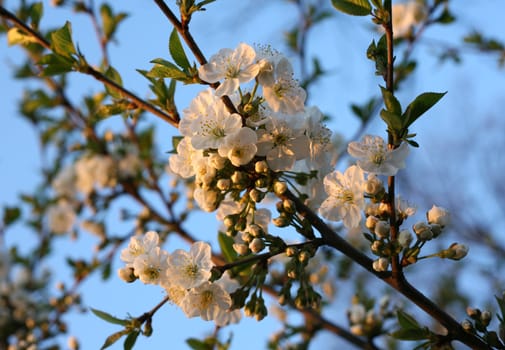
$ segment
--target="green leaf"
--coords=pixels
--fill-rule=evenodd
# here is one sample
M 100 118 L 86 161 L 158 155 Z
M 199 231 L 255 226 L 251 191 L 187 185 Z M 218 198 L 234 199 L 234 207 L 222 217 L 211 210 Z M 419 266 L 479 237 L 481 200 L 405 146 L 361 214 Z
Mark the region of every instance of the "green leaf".
M 4 206 L 3 218 L 3 222 L 4 226 L 8 226 L 10 225 L 19 219 L 21 214 L 21 211 L 19 207 L 10 207 L 6 206 L 5 208 Z
M 103 119 L 108 117 L 114 115 L 120 114 L 130 109 L 131 105 L 130 101 L 124 100 L 120 100 L 112 104 L 102 105 L 101 105 L 96 112 L 96 117 L 99 119 Z
M 123 85 L 121 76 L 120 75 L 118 71 L 112 67 L 109 67 L 105 73 L 104 73 L 106 77 L 118 84 L 119 86 Z M 106 90 L 112 97 L 117 98 L 121 98 L 122 96 L 118 91 L 105 85 L 104 85 Z
M 45 65 L 41 75 L 44 76 L 48 76 L 57 75 L 73 71 L 74 69 L 74 64 L 76 61 L 71 57 L 67 57 L 55 54 L 49 54 L 42 57 L 38 62 L 38 64 Z
M 405 130 L 411 125 L 423 114 L 439 101 L 446 93 L 436 93 L 431 92 L 427 93 L 424 93 L 416 97 L 414 101 L 409 104 L 403 115 L 403 126 Z
M 117 318 L 113 316 L 106 312 L 97 309 L 91 308 L 89 309 L 98 317 L 110 323 L 115 324 L 126 326 L 129 322 L 129 321 Z
M 100 349 L 101 350 L 105 349 L 112 345 L 116 342 L 123 336 L 129 333 L 129 331 L 127 330 L 123 330 L 118 332 L 117 332 L 107 337 L 104 343 Z
M 219 232 L 218 236 L 218 240 L 221 250 L 226 261 L 229 262 L 235 261 L 237 258 L 237 254 L 235 250 L 233 248 L 234 241 L 232 237 L 230 237 L 225 234 L 221 232 Z
M 30 12 L 31 24 L 33 28 L 38 28 L 38 26 L 42 17 L 43 13 L 43 6 L 42 2 L 39 2 L 32 4 L 30 8 Z
M 401 328 L 404 329 L 420 329 L 419 323 L 417 321 L 414 317 L 401 310 L 397 310 L 397 316 L 398 322 Z
M 191 339 L 187 339 L 186 342 L 191 349 L 196 350 L 212 350 L 213 348 L 213 346 L 209 344 L 205 343 L 205 342 L 195 338 L 189 338 Z
M 380 113 L 381 118 L 385 121 L 388 126 L 388 129 L 397 136 L 402 136 L 400 135 L 402 128 L 402 117 L 399 115 L 388 111 L 384 109 L 382 109 Z
M 188 75 L 184 72 L 178 67 L 172 63 L 162 59 L 156 59 L 150 62 L 156 64 L 146 75 L 147 77 L 158 78 L 169 78 L 179 80 L 186 80 Z
M 65 25 L 61 28 L 55 31 L 50 35 L 51 39 L 51 48 L 55 53 L 65 57 L 71 57 L 71 55 L 75 55 L 77 53 L 71 37 L 71 23 L 67 21 Z
M 395 114 L 400 115 L 402 114 L 401 106 L 399 102 L 392 92 L 388 90 L 382 86 L 380 86 L 385 106 L 386 106 L 387 111 L 391 112 Z
M 131 350 L 135 344 L 138 337 L 140 333 L 141 332 L 137 330 L 129 333 L 124 342 L 124 350 Z
M 332 0 L 332 3 L 335 8 L 340 11 L 350 15 L 361 16 L 365 16 L 371 13 L 372 8 L 368 0 Z
M 429 332 L 427 334 L 426 329 L 401 329 L 391 333 L 391 336 L 397 339 L 406 340 L 420 340 L 427 339 Z
M 108 40 L 112 38 L 117 29 L 118 24 L 128 16 L 126 13 L 120 13 L 115 16 L 111 8 L 108 4 L 102 4 L 100 8 L 100 13 L 102 21 L 104 37 Z
M 190 68 L 190 63 L 186 55 L 183 47 L 181 44 L 178 33 L 175 28 L 170 35 L 169 44 L 169 51 L 176 64 L 180 67 L 184 69 Z

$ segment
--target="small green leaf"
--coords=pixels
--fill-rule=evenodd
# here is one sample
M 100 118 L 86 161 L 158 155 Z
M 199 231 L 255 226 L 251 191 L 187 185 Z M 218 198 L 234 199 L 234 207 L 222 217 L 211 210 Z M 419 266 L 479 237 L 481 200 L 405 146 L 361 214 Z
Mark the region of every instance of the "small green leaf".
M 427 93 L 424 93 L 416 97 L 414 101 L 409 104 L 402 117 L 403 121 L 403 128 L 406 129 L 411 125 L 423 114 L 437 103 L 446 93 L 436 93 L 431 92 Z
M 49 54 L 42 57 L 37 63 L 45 66 L 42 72 L 41 76 L 48 76 L 57 75 L 73 71 L 74 69 L 74 65 L 76 61 L 71 57 L 67 57 L 55 54 Z
M 209 344 L 205 343 L 205 342 L 195 338 L 189 338 L 191 339 L 187 339 L 186 342 L 191 349 L 196 350 L 212 350 L 213 348 L 213 346 Z
M 109 67 L 105 73 L 105 76 L 116 83 L 120 86 L 122 86 L 123 85 L 121 76 L 120 75 L 118 71 L 112 67 Z M 116 90 L 111 88 L 106 85 L 105 86 L 106 91 L 113 97 L 116 98 L 120 98 L 122 97 L 120 93 Z
M 397 310 L 397 316 L 398 322 L 401 328 L 404 329 L 420 329 L 419 323 L 417 321 L 414 317 L 401 310 Z
M 108 117 L 114 115 L 120 114 L 130 109 L 131 105 L 130 101 L 124 100 L 120 100 L 112 104 L 102 105 L 101 105 L 96 112 L 96 117 L 99 119 L 103 119 Z
M 399 115 L 391 112 L 384 109 L 382 109 L 380 113 L 381 118 L 385 121 L 388 126 L 388 129 L 397 136 L 402 136 L 400 135 L 402 128 L 402 117 Z
M 8 226 L 10 225 L 19 219 L 21 214 L 21 211 L 19 207 L 7 207 L 9 206 L 5 207 L 4 206 L 3 221 L 4 226 Z
M 186 55 L 183 47 L 181 44 L 178 33 L 175 28 L 170 35 L 169 44 L 169 51 L 176 64 L 184 70 L 190 68 L 190 63 Z
M 232 237 L 230 237 L 225 234 L 221 232 L 219 232 L 218 239 L 219 244 L 224 257 L 227 262 L 231 262 L 236 260 L 237 258 L 237 254 L 235 250 L 233 248 L 234 241 Z
M 156 78 L 169 78 L 179 80 L 185 80 L 188 78 L 185 72 L 178 67 L 172 63 L 162 59 L 156 59 L 150 62 L 156 64 L 146 75 L 147 77 Z
M 140 333 L 141 332 L 137 330 L 129 333 L 124 342 L 124 350 L 131 350 L 135 344 L 138 337 Z
M 43 14 L 43 6 L 42 2 L 38 2 L 33 4 L 32 4 L 30 8 L 30 12 L 31 24 L 33 28 L 38 28 L 38 26 Z
M 112 345 L 116 342 L 123 336 L 129 333 L 129 331 L 127 330 L 123 330 L 118 332 L 117 332 L 107 337 L 104 343 L 100 349 L 101 350 L 105 349 Z
M 71 23 L 67 21 L 65 25 L 61 28 L 51 33 L 51 48 L 55 53 L 65 57 L 71 57 L 71 55 L 75 55 L 77 53 L 74 45 L 72 41 L 71 32 Z
M 429 334 L 429 331 L 427 335 L 427 333 L 425 329 L 402 329 L 395 331 L 390 335 L 394 338 L 404 340 L 421 340 L 426 339 Z
M 91 308 L 89 309 L 98 317 L 110 323 L 115 324 L 126 326 L 129 322 L 129 321 L 117 318 L 113 316 L 106 312 L 97 309 Z
M 340 11 L 350 15 L 361 16 L 365 16 L 371 13 L 372 8 L 368 0 L 332 0 L 332 3 L 335 8 Z
M 401 106 L 399 102 L 392 92 L 388 90 L 382 86 L 380 86 L 385 106 L 386 106 L 387 111 L 391 112 L 395 114 L 400 115 L 402 114 Z

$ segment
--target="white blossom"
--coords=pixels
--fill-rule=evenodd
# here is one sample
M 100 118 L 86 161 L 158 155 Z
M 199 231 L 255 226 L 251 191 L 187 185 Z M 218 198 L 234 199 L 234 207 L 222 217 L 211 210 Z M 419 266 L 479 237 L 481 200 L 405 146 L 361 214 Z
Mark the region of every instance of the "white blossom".
M 358 167 L 354 165 L 346 170 L 343 174 L 339 171 L 335 171 L 325 176 L 324 181 L 325 190 L 328 196 L 321 205 L 319 211 L 322 216 L 329 220 L 336 221 L 342 220 L 344 225 L 348 228 L 357 227 L 361 221 L 361 210 L 364 209 L 365 204 L 363 192 L 363 186 L 365 182 L 363 171 Z
M 255 155 L 257 151 L 257 145 L 256 147 L 257 138 L 256 133 L 251 129 L 247 127 L 243 127 L 235 133 L 228 136 L 220 146 L 218 152 L 221 157 L 227 157 L 233 165 L 238 167 L 249 163 Z
M 226 311 L 231 307 L 232 303 L 230 295 L 226 292 L 222 286 L 216 283 L 211 283 L 206 281 L 191 289 L 185 297 L 181 301 L 180 305 L 187 317 L 194 317 L 199 316 L 204 320 L 214 320 L 218 326 L 225 326 L 218 321 L 224 321 L 224 319 L 218 317 L 221 313 Z
M 266 101 L 273 111 L 294 114 L 303 111 L 306 94 L 305 90 L 299 86 L 298 82 L 293 77 L 293 69 L 290 62 L 286 58 L 282 58 L 273 68 L 275 78 L 274 82 L 263 85 L 263 94 Z
M 159 237 L 157 232 L 153 231 L 149 231 L 143 235 L 136 235 L 131 237 L 127 248 L 126 248 L 121 251 L 120 258 L 129 267 L 133 267 L 133 263 L 136 258 L 141 255 L 149 254 L 158 246 L 159 242 Z
M 133 262 L 134 275 L 138 277 L 143 283 L 150 284 L 159 284 L 163 279 L 167 278 L 166 272 L 168 267 L 168 253 L 157 246 L 146 254 L 142 254 L 135 258 Z
M 366 172 L 373 173 L 380 175 L 395 176 L 398 170 L 405 167 L 405 160 L 409 152 L 408 144 L 404 142 L 396 149 L 388 149 L 388 147 L 384 140 L 379 136 L 365 135 L 361 142 L 350 142 L 348 146 L 348 153 L 352 156 L 358 159 L 357 162 L 358 166 Z
M 209 62 L 198 68 L 199 77 L 203 80 L 209 83 L 214 83 L 224 79 L 224 80 L 216 90 L 216 96 L 230 95 L 238 89 L 240 84 L 248 82 L 255 78 L 259 71 L 260 67 L 256 62 L 256 52 L 252 47 L 244 43 L 240 43 L 235 50 L 226 48 L 221 50 L 210 58 Z
M 283 171 L 290 170 L 294 165 L 296 160 L 305 159 L 309 154 L 309 142 L 308 138 L 305 134 L 305 130 L 303 127 L 303 115 L 298 114 L 290 116 L 277 114 L 269 122 L 265 124 L 265 129 L 258 130 L 258 150 L 257 154 L 260 156 L 265 156 L 269 167 L 274 171 Z
M 412 0 L 407 2 L 401 3 L 396 3 L 392 5 L 392 18 L 393 34 L 394 38 L 405 37 L 412 29 L 412 28 L 422 22 L 426 17 L 426 10 L 424 6 L 417 1 Z
M 171 283 L 182 287 L 188 289 L 195 287 L 203 283 L 209 279 L 211 275 L 212 262 L 211 259 L 211 248 L 209 244 L 202 242 L 195 242 L 191 247 L 189 252 L 179 249 L 175 251 L 169 256 L 168 263 L 167 276 L 171 281 Z
M 60 200 L 57 204 L 49 207 L 47 212 L 48 218 L 49 228 L 53 233 L 60 234 L 66 233 L 70 231 L 75 223 L 76 217 L 75 209 L 73 207 L 70 203 L 64 200 Z

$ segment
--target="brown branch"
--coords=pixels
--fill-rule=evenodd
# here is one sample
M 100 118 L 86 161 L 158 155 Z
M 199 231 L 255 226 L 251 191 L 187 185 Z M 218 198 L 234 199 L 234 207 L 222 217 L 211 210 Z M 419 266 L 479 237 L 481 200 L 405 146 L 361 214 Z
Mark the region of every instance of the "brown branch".
M 172 114 L 168 114 L 152 105 L 121 86 L 87 64 L 85 66 L 80 68 L 79 71 L 84 74 L 90 75 L 110 88 L 116 91 L 126 98 L 134 103 L 136 108 L 139 108 L 147 111 L 167 122 L 177 128 L 180 118 L 176 113 Z M 52 50 L 51 45 L 42 35 L 29 27 L 13 14 L 5 9 L 4 7 L 0 6 L 0 15 L 10 21 L 18 28 L 24 31 L 34 38 L 37 43 L 48 50 Z
M 394 277 L 391 272 L 376 272 L 372 266 L 373 260 L 354 247 L 336 233 L 317 215 L 294 195 L 291 192 L 287 191 L 278 196 L 282 199 L 288 199 L 294 202 L 298 212 L 310 222 L 314 228 L 318 230 L 325 244 L 336 249 L 357 263 L 371 273 L 386 283 L 406 297 L 447 329 L 449 339 L 457 340 L 465 344 L 474 349 L 488 349 L 488 346 L 477 337 L 465 331 L 459 323 L 427 297 L 408 282 L 403 274 Z
M 189 23 L 179 21 L 175 15 L 166 4 L 163 0 L 153 0 L 181 36 L 201 66 L 207 63 L 207 61 L 204 55 L 196 42 L 191 34 L 189 30 Z M 238 113 L 237 109 L 229 97 L 225 95 L 221 97 L 221 99 L 230 113 Z M 220 85 L 218 81 L 215 83 L 207 83 L 214 89 L 218 89 L 216 88 Z

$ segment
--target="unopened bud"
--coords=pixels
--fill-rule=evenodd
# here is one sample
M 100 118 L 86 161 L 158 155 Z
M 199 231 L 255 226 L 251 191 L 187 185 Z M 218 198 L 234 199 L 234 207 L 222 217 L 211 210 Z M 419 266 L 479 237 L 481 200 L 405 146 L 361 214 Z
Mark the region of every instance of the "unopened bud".
M 378 272 L 382 272 L 387 271 L 387 270 L 389 266 L 389 260 L 386 258 L 382 257 L 374 261 L 372 266 L 374 270 Z
M 289 214 L 293 214 L 296 212 L 296 208 L 295 203 L 291 200 L 287 199 L 282 202 L 283 203 L 283 207 L 284 211 L 288 213 Z
M 286 254 L 286 256 L 291 257 L 297 254 L 297 249 L 294 247 L 287 247 L 285 252 Z
M 278 195 L 281 195 L 287 191 L 287 186 L 285 182 L 278 181 L 274 183 L 274 193 Z
M 371 215 L 366 218 L 365 225 L 369 230 L 373 232 L 375 229 L 375 227 L 376 223 L 380 220 L 376 217 Z
M 231 180 L 229 179 L 219 179 L 216 185 L 218 189 L 222 191 L 226 191 L 230 189 L 231 187 Z
M 375 228 L 374 233 L 379 237 L 384 239 L 389 237 L 390 233 L 390 226 L 388 222 L 384 221 L 378 221 L 375 226 Z
M 398 238 L 398 242 L 402 248 L 408 248 L 410 245 L 413 239 L 413 237 L 410 231 L 408 230 L 403 230 L 399 232 Z
M 126 282 L 129 283 L 134 282 L 137 278 L 134 274 L 134 269 L 130 267 L 126 267 L 118 269 L 118 274 L 120 278 L 121 279 Z
M 442 207 L 438 207 L 434 205 L 433 206 L 427 213 L 427 215 L 428 223 L 433 224 L 437 224 L 443 227 L 448 225 L 450 221 L 450 214 L 448 210 Z
M 272 219 L 273 224 L 278 227 L 284 227 L 288 226 L 290 221 L 287 217 L 283 216 L 279 216 L 279 217 Z
M 419 222 L 415 224 L 414 223 L 413 229 L 419 239 L 424 241 L 431 240 L 433 237 L 433 233 L 430 226 L 424 222 Z
M 249 192 L 249 196 L 254 202 L 258 203 L 262 201 L 265 196 L 265 193 L 256 189 L 253 189 Z
M 248 245 L 244 244 L 239 244 L 235 243 L 234 245 L 233 243 L 233 248 L 237 254 L 241 255 L 245 255 L 249 252 L 249 248 Z
M 262 239 L 258 238 L 254 238 L 250 243 L 249 245 L 249 249 L 254 253 L 258 253 L 264 249 L 265 245 Z
M 266 161 L 259 161 L 255 163 L 255 171 L 260 174 L 268 172 L 269 168 L 268 169 L 268 165 Z

